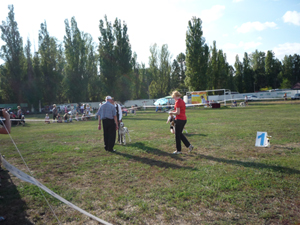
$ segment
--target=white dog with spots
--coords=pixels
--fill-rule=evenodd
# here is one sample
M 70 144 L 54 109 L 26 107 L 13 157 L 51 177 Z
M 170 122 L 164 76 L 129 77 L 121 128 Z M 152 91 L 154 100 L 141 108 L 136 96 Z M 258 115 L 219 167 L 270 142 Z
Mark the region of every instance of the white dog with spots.
M 127 127 L 124 127 L 124 123 L 122 122 L 120 122 L 119 135 L 120 133 L 120 144 L 122 144 L 122 141 L 125 146 L 126 144 L 126 134 L 128 135 L 129 141 L 130 143 L 131 141 L 129 134 L 129 131 Z

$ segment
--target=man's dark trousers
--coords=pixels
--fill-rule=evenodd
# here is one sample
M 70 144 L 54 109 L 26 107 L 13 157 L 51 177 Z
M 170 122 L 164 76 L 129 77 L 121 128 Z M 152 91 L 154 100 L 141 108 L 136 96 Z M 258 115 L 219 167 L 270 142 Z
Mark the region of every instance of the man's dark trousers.
M 102 120 L 103 124 L 104 139 L 105 149 L 105 150 L 109 151 L 113 151 L 114 143 L 115 145 L 116 133 L 116 125 L 114 121 L 114 119 L 104 119 Z

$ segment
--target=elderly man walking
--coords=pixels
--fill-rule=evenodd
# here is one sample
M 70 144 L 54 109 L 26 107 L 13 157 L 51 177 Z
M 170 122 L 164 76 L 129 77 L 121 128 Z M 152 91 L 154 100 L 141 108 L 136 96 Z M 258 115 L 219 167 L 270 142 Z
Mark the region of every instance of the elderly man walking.
M 106 103 L 103 104 L 99 110 L 97 114 L 99 115 L 98 120 L 99 123 L 98 130 L 101 130 L 101 120 L 103 124 L 104 141 L 105 149 L 107 151 L 113 152 L 115 151 L 113 148 L 115 143 L 116 135 L 116 130 L 118 130 L 118 123 L 116 113 L 116 109 L 113 103 L 114 103 L 112 97 L 108 95 L 105 99 Z

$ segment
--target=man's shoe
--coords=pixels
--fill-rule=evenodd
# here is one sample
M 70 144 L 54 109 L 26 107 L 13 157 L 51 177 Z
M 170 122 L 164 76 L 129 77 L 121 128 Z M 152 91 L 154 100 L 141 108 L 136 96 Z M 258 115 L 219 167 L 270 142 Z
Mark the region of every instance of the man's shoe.
M 180 151 L 174 151 L 173 154 L 182 154 L 182 152 Z
M 193 150 L 194 146 L 190 145 L 189 148 L 189 152 L 191 152 Z

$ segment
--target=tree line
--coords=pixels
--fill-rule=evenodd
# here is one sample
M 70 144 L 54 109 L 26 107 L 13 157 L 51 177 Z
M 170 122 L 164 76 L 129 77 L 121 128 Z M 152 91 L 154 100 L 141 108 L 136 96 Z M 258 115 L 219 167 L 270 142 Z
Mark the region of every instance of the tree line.
M 112 22 L 105 17 L 99 21 L 99 36 L 97 45 L 93 40 L 90 34 L 82 32 L 78 27 L 75 17 L 65 20 L 65 34 L 62 42 L 48 33 L 46 21 L 41 23 L 38 38 L 38 50 L 32 54 L 32 44 L 28 38 L 23 48 L 23 40 L 18 30 L 18 25 L 14 17 L 14 5 L 8 5 L 9 11 L 7 19 L 0 24 L 1 38 L 5 44 L 1 48 L 0 56 L 4 62 L 0 67 L 0 102 L 5 103 L 28 103 L 37 108 L 39 100 L 45 105 L 56 103 L 96 101 L 102 101 L 107 94 L 111 95 L 121 102 L 132 99 L 158 98 L 168 95 L 171 91 L 176 89 L 181 91 L 223 89 L 230 89 L 241 93 L 278 88 L 289 88 L 299 80 L 299 55 L 295 54 L 284 57 L 283 61 L 276 59 L 273 51 L 263 52 L 257 50 L 249 55 L 245 52 L 242 60 L 237 54 L 234 66 L 229 65 L 226 58 L 226 53 L 216 47 L 216 41 L 210 47 L 206 44 L 202 29 L 202 19 L 194 17 L 189 21 L 186 33 L 186 52 L 178 54 L 173 60 L 167 44 L 160 46 L 156 44 L 150 46 L 150 53 L 148 66 L 137 61 L 137 54 L 131 50 L 127 24 L 117 18 Z

